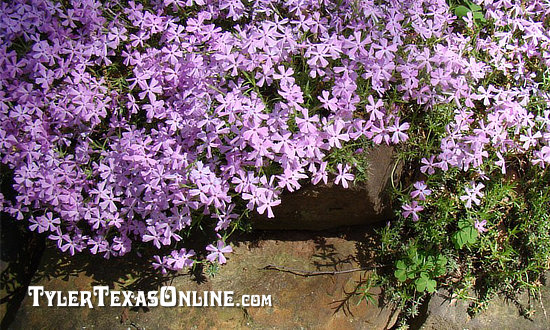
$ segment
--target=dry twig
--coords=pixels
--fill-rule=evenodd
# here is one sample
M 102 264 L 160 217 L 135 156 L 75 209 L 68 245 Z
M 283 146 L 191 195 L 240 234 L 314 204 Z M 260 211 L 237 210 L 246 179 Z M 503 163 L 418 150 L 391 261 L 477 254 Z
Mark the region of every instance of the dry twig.
M 372 267 L 366 267 L 349 269 L 345 270 L 335 271 L 309 271 L 289 268 L 281 266 L 273 265 L 268 265 L 262 268 L 264 270 L 275 270 L 290 273 L 295 275 L 307 277 L 311 276 L 328 275 L 335 275 L 355 272 L 360 271 L 365 271 L 375 269 Z

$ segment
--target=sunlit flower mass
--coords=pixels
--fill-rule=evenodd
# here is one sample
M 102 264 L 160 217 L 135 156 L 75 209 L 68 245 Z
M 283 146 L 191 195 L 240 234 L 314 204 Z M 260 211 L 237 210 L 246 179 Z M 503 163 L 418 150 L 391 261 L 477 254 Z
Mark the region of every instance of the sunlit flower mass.
M 483 21 L 492 25 L 474 39 L 466 33 L 482 21 L 471 16 L 457 17 L 443 0 L 358 1 L 354 0 L 231 0 L 72 1 L 20 0 L 0 3 L 0 150 L 2 163 L 13 172 L 15 200 L 0 195 L 2 210 L 27 223 L 30 230 L 44 234 L 70 255 L 84 251 L 108 257 L 127 255 L 138 242 L 163 250 L 151 261 L 160 270 L 178 270 L 192 265 L 197 255 L 207 255 L 209 261 L 224 263 L 231 248 L 217 237 L 202 251 L 185 250 L 185 232 L 202 221 L 202 226 L 223 237 L 245 208 L 271 217 L 283 191 L 294 192 L 310 181 L 314 184 L 331 182 L 347 187 L 354 181 L 354 164 L 329 160 L 330 153 L 359 143 L 397 145 L 408 142 L 412 128 L 407 120 L 416 112 L 428 112 L 441 103 L 456 107 L 437 154 L 426 154 L 420 168 L 427 176 L 454 168 L 464 171 L 480 171 L 487 161 L 498 165 L 505 173 L 509 154 L 521 154 L 540 169 L 550 165 L 550 99 L 538 67 L 550 66 L 550 40 L 547 25 L 550 9 L 549 1 L 474 1 L 484 7 Z M 417 181 L 411 203 L 402 206 L 403 216 L 422 221 L 423 202 L 436 188 Z M 468 209 L 479 205 L 483 197 L 481 178 L 466 187 L 460 198 Z M 510 77 L 516 85 L 487 84 L 489 76 Z M 544 103 L 546 110 L 537 112 L 532 107 L 533 102 Z M 475 225 L 481 233 L 485 222 Z

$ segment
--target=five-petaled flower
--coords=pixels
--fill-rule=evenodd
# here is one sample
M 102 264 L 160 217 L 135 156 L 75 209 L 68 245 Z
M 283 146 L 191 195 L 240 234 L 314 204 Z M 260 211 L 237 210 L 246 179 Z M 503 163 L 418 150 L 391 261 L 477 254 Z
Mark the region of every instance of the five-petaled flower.
M 471 208 L 472 206 L 472 202 L 476 204 L 476 205 L 480 205 L 482 200 L 478 199 L 484 196 L 483 192 L 481 192 L 481 189 L 485 187 L 483 183 L 476 184 L 472 182 L 470 187 L 465 188 L 466 195 L 460 196 L 460 200 L 467 202 L 465 204 L 466 208 Z
M 222 240 L 218 240 L 216 247 L 212 244 L 208 245 L 205 250 L 212 252 L 211 253 L 207 255 L 207 259 L 211 262 L 216 262 L 216 261 L 220 264 L 225 264 L 227 260 L 226 259 L 224 255 L 224 253 L 229 253 L 233 252 L 233 250 L 231 246 L 225 244 Z
M 475 229 L 477 229 L 479 233 L 483 233 L 489 231 L 485 227 L 487 223 L 487 220 L 481 220 L 483 221 L 476 220 L 475 221 L 474 225 Z
M 415 183 L 414 182 L 413 187 L 416 189 L 410 193 L 412 194 L 410 194 L 412 198 L 417 198 L 422 201 L 426 200 L 426 197 L 430 195 L 432 192 L 427 186 L 424 181 L 419 181 Z
M 418 221 L 419 219 L 418 212 L 425 210 L 423 206 L 419 205 L 417 201 L 413 201 L 409 204 L 405 204 L 401 207 L 404 211 L 402 213 L 403 217 L 407 218 L 412 215 L 412 220 L 414 221 Z
M 353 181 L 355 177 L 353 174 L 349 173 L 350 169 L 351 169 L 349 165 L 345 165 L 345 168 L 340 162 L 337 166 L 338 172 L 339 172 L 335 179 L 335 184 L 339 184 L 341 181 L 341 183 L 344 188 L 348 188 L 348 181 Z

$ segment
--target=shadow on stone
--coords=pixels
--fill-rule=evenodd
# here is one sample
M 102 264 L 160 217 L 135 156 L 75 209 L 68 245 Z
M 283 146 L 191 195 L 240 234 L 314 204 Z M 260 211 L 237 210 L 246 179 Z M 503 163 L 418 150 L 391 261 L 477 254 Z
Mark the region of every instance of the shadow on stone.
M 217 328 L 308 327 L 331 326 L 344 329 L 387 329 L 395 322 L 394 312 L 387 306 L 368 305 L 363 302 L 357 306 L 358 298 L 353 292 L 369 275 L 364 271 L 333 275 L 303 276 L 263 269 L 266 265 L 273 264 L 308 271 L 338 271 L 357 268 L 367 268 L 372 266 L 372 260 L 368 260 L 369 253 L 359 253 L 358 248 L 368 249 L 369 244 L 375 244 L 372 226 L 364 227 L 347 227 L 336 230 L 319 232 L 303 231 L 260 231 L 234 236 L 231 242 L 235 251 L 227 256 L 229 260 L 214 277 L 185 273 L 163 276 L 149 266 L 150 259 L 130 256 L 115 260 L 103 260 L 100 256 L 81 255 L 70 257 L 50 246 L 45 252 L 38 270 L 32 280 L 32 285 L 42 285 L 47 290 L 70 291 L 90 291 L 93 285 L 107 285 L 113 290 L 156 290 L 163 285 L 173 285 L 179 290 L 205 291 L 226 290 L 234 291 L 237 297 L 243 294 L 269 294 L 273 297 L 272 305 L 260 308 L 243 307 L 171 308 L 156 307 L 146 308 L 98 307 L 91 309 L 84 307 L 73 308 L 33 307 L 31 298 L 26 297 L 12 324 L 13 328 L 59 327 L 64 328 L 94 327 L 98 328 L 125 329 L 129 327 L 178 329 L 195 326 L 199 328 Z M 373 293 L 378 299 L 380 292 L 375 289 Z
M 21 224 L 8 217 L 4 214 L 0 213 L 0 281 L 0 315 L 1 319 L 0 328 L 5 329 L 13 322 L 15 315 L 27 293 L 27 288 L 37 268 L 44 249 L 44 242 L 43 238 L 25 231 Z
M 360 183 L 347 189 L 329 182 L 328 184 L 308 185 L 295 192 L 285 192 L 281 197 L 281 204 L 273 209 L 275 217 L 271 219 L 264 215 L 252 212 L 252 222 L 253 228 L 263 230 L 324 230 L 346 226 L 374 224 L 392 217 L 392 206 L 387 192 L 393 180 L 398 181 L 402 171 L 401 166 L 396 162 L 394 148 L 382 145 L 370 150 L 367 157 L 369 163 L 368 176 L 366 182 Z

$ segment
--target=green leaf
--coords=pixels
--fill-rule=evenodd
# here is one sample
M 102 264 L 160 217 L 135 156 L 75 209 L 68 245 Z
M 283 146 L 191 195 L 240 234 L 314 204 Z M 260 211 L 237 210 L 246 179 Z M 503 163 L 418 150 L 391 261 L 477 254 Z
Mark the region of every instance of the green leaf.
M 445 267 L 448 261 L 446 257 L 442 255 L 438 255 L 436 263 L 437 267 Z
M 429 259 L 431 260 L 429 260 L 424 264 L 424 268 L 427 269 L 433 269 L 435 265 L 433 260 Z
M 444 275 L 446 272 L 446 267 L 445 267 L 447 263 L 447 258 L 442 255 L 439 255 L 436 262 L 436 266 L 433 272 L 433 276 L 437 277 L 440 276 Z
M 462 228 L 457 232 L 452 237 L 456 246 L 460 249 L 464 247 L 464 246 L 468 244 L 472 244 L 476 242 L 478 237 L 478 233 L 476 229 L 472 226 L 471 225 L 468 227 Z
M 401 282 L 405 282 L 407 279 L 407 275 L 405 270 L 403 269 L 399 269 L 394 272 L 395 277 Z
M 454 11 L 455 15 L 459 18 L 461 18 L 467 15 L 467 13 L 471 11 L 470 9 L 462 5 L 458 6 L 454 9 Z
M 482 7 L 470 1 L 468 1 L 468 7 L 474 12 L 483 10 L 482 9 Z
M 486 20 L 483 14 L 484 13 L 478 12 L 474 12 L 473 15 L 474 20 L 478 20 L 482 22 L 486 22 Z
M 429 280 L 427 277 L 422 276 L 416 280 L 415 283 L 416 289 L 418 292 L 422 292 L 425 291 Z
M 466 228 L 471 227 L 471 222 L 469 220 L 465 219 L 461 219 L 460 221 L 459 219 L 458 225 L 459 229 L 462 229 Z
M 399 269 L 403 269 L 403 270 L 407 268 L 405 262 L 402 260 L 398 260 L 400 261 L 397 261 L 396 267 Z
M 426 288 L 428 292 L 433 293 L 436 291 L 437 282 L 435 280 L 431 279 L 426 282 Z

